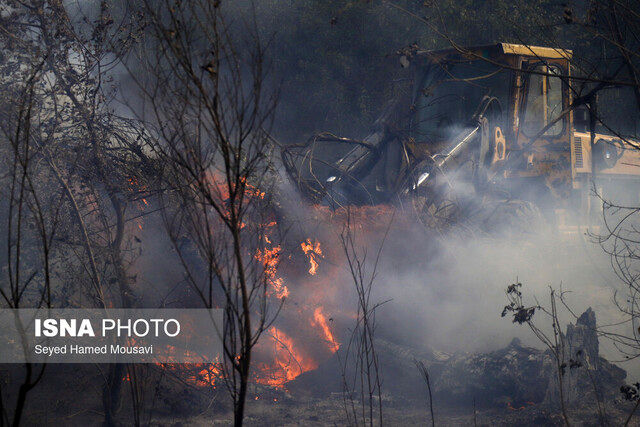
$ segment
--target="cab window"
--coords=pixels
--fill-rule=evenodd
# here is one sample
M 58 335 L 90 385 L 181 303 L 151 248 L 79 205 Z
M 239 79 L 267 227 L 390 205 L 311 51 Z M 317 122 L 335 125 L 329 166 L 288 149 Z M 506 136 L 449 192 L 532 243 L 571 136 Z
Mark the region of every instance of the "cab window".
M 538 65 L 529 76 L 528 91 L 521 130 L 526 136 L 531 137 L 535 136 L 541 129 L 549 123 L 558 118 L 562 111 L 562 80 L 558 77 L 554 77 L 560 75 L 560 69 L 554 66 Z M 550 136 L 556 136 L 561 134 L 564 126 L 564 119 L 558 121 L 547 130 L 543 135 Z
M 508 105 L 509 84 L 511 79 L 510 71 L 490 63 L 480 60 L 473 61 L 450 59 L 449 60 L 431 64 L 427 68 L 418 83 L 417 93 L 418 98 L 416 103 L 417 113 L 416 140 L 421 141 L 437 142 L 446 140 L 456 135 L 468 125 L 486 95 L 498 98 L 500 106 Z

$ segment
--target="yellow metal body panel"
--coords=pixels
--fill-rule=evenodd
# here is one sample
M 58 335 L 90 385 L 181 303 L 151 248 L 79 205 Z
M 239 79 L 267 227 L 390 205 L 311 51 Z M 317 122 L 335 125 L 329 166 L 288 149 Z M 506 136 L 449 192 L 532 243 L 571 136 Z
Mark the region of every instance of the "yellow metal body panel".
M 457 55 L 468 56 L 472 59 L 477 58 L 486 58 L 488 54 L 496 56 L 506 55 L 510 56 L 515 55 L 515 56 L 539 58 L 544 59 L 563 59 L 570 60 L 572 57 L 572 50 L 535 46 L 504 43 L 499 43 L 492 45 L 483 45 L 460 48 L 450 48 L 438 50 L 426 51 L 418 51 L 419 56 L 421 54 L 433 59 L 440 59 L 449 57 L 452 55 Z
M 640 150 L 619 142 L 619 138 L 610 135 L 596 134 L 593 141 L 609 141 L 619 148 L 614 154 L 614 163 L 599 163 L 600 151 L 592 146 L 591 135 L 587 132 L 577 132 L 574 128 L 574 114 L 570 109 L 572 94 L 567 83 L 571 78 L 570 65 L 572 50 L 505 43 L 499 43 L 491 45 L 478 46 L 422 52 L 430 62 L 446 61 L 450 59 L 486 60 L 513 71 L 508 105 L 504 106 L 507 119 L 500 131 L 500 140 L 505 148 L 505 156 L 522 156 L 521 167 L 502 171 L 505 178 L 529 182 L 533 185 L 543 184 L 557 204 L 556 208 L 559 212 L 573 204 L 582 204 L 582 210 L 591 212 L 591 199 L 587 196 L 591 179 L 599 176 L 614 180 L 626 181 L 630 179 L 640 181 Z M 538 66 L 553 67 L 564 79 L 561 87 L 562 99 L 560 103 L 556 102 L 557 112 L 564 111 L 561 130 L 540 136 L 534 141 L 530 140 L 537 132 L 530 132 L 527 136 L 523 130 L 527 112 L 527 105 L 533 90 L 540 90 L 543 98 L 548 100 L 549 89 L 547 79 L 543 80 L 539 86 L 531 87 L 532 76 L 551 75 L 543 71 L 536 73 L 528 72 Z M 540 129 L 550 120 L 550 104 L 544 104 L 540 114 Z M 497 170 L 504 159 L 494 153 L 493 163 Z
M 629 177 L 636 178 L 640 177 L 640 151 L 636 148 L 624 143 L 614 136 L 595 133 L 594 142 L 603 141 L 610 142 L 620 149 L 618 150 L 619 156 L 612 167 L 601 166 L 595 165 L 596 169 L 596 174 L 600 174 L 612 177 Z M 576 173 L 591 173 L 594 162 L 591 144 L 591 137 L 590 133 L 584 132 L 574 132 L 575 141 L 579 141 L 583 155 L 583 167 L 579 169 L 579 165 L 575 165 L 575 169 Z M 573 146 L 577 149 L 578 144 Z
M 572 51 L 570 50 L 545 47 L 522 45 L 504 43 L 500 43 L 503 53 L 508 54 L 549 59 L 571 59 L 572 55 Z

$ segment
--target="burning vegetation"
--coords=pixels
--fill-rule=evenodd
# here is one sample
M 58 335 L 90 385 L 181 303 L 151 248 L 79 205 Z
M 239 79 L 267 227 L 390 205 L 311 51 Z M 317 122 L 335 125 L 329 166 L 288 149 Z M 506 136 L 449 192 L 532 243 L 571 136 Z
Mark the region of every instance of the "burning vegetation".
M 304 253 L 308 256 L 310 266 L 308 271 L 311 276 L 316 275 L 318 269 L 319 263 L 319 259 L 323 257 L 322 251 L 319 242 L 312 243 L 311 239 L 307 239 L 306 241 L 301 243 L 301 248 Z
M 318 366 L 317 362 L 302 349 L 294 343 L 292 339 L 283 332 L 272 326 L 269 331 L 269 342 L 266 346 L 271 348 L 273 358 L 273 362 L 269 364 L 263 363 L 258 363 L 258 371 L 256 374 L 256 382 L 278 388 L 283 388 L 286 384 L 305 372 L 316 369 Z
M 314 316 L 312 321 L 312 325 L 321 328 L 324 338 L 327 342 L 331 351 L 331 352 L 335 353 L 340 347 L 339 343 L 337 343 L 331 330 L 329 326 L 328 321 L 332 321 L 332 318 L 327 319 L 322 311 L 324 309 L 321 307 L 317 307 L 314 312 Z
M 2 309 L 109 308 L 204 308 L 224 313 L 210 333 L 223 343 L 219 358 L 205 361 L 195 353 L 183 364 L 170 357 L 164 363 L 54 366 L 30 363 L 0 368 L 0 426 L 61 422 L 110 426 L 222 422 L 266 424 L 378 425 L 436 424 L 504 423 L 565 424 L 596 418 L 602 426 L 637 422 L 640 384 L 625 385 L 626 372 L 603 356 L 640 361 L 638 329 L 640 178 L 640 7 L 631 1 L 547 2 L 309 2 L 255 2 L 249 9 L 243 1 L 105 1 L 0 0 L 0 301 Z M 524 292 L 521 282 L 502 289 L 516 275 L 528 276 L 537 294 L 549 283 L 568 283 L 580 309 L 575 311 L 565 291 L 550 289 L 549 306 Z M 507 339 L 523 326 L 530 332 L 527 344 Z M 617 285 L 611 305 L 611 282 Z

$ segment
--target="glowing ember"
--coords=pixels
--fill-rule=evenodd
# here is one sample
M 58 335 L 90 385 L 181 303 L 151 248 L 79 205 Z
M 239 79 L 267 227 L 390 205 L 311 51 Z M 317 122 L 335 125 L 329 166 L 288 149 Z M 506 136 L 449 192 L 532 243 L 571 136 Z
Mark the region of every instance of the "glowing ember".
M 231 196 L 231 192 L 235 192 L 236 187 L 234 182 L 228 182 L 224 176 L 215 172 L 212 174 L 207 174 L 205 180 L 209 187 L 220 201 L 228 201 Z M 241 177 L 238 190 L 239 190 L 237 196 L 242 196 L 242 199 L 254 198 L 264 199 L 266 194 L 265 192 L 252 185 L 247 182 L 246 177 Z
M 203 386 L 213 386 L 215 389 L 216 379 L 221 377 L 221 370 L 219 365 L 213 364 L 202 364 L 199 366 L 203 367 L 192 380 L 198 385 Z
M 155 364 L 169 371 L 177 372 L 189 383 L 199 387 L 211 387 L 215 389 L 217 380 L 222 378 L 222 370 L 219 363 L 157 363 Z
M 512 406 L 511 402 L 507 402 L 507 408 L 512 411 L 520 411 L 526 409 L 526 408 L 524 405 L 517 407 Z M 535 403 L 533 402 L 527 401 L 526 404 L 529 405 L 535 405 Z
M 309 257 L 310 267 L 308 271 L 310 275 L 315 275 L 319 264 L 317 259 L 323 257 L 322 251 L 319 242 L 312 243 L 311 239 L 307 239 L 306 242 L 301 242 L 301 248 L 305 254 Z
M 173 357 L 168 356 L 176 352 L 175 347 L 167 344 L 166 351 L 169 362 L 163 363 L 158 362 L 154 364 L 166 370 L 176 372 L 189 383 L 201 387 L 211 387 L 215 389 L 217 380 L 222 378 L 222 366 L 217 357 L 214 363 L 202 362 L 202 358 L 195 354 L 186 351 L 186 359 L 187 363 L 173 363 Z
M 320 327 L 322 331 L 332 353 L 334 353 L 340 348 L 340 344 L 335 341 L 333 334 L 330 329 L 326 318 L 322 311 L 324 309 L 321 307 L 317 307 L 314 312 L 314 317 L 311 322 L 312 326 Z
M 278 388 L 282 388 L 284 384 L 294 379 L 303 373 L 317 368 L 318 366 L 314 360 L 304 355 L 294 344 L 293 340 L 283 332 L 272 326 L 269 330 L 271 339 L 274 344 L 274 363 L 270 366 L 262 363 L 258 366 L 260 373 L 257 379 L 258 383 L 269 385 Z

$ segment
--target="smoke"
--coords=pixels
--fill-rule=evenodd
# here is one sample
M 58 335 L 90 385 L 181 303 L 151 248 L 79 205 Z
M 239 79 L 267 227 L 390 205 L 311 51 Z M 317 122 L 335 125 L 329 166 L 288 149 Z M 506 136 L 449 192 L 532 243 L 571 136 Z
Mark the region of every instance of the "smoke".
M 609 323 L 617 317 L 610 300 L 616 285 L 615 277 L 607 268 L 607 259 L 600 251 L 577 236 L 564 239 L 552 230 L 537 230 L 525 237 L 503 236 L 477 237 L 470 235 L 451 235 L 437 243 L 439 251 L 429 250 L 433 243 L 417 230 L 411 236 L 391 237 L 387 242 L 377 288 L 380 299 L 393 299 L 380 313 L 379 322 L 382 330 L 399 338 L 405 343 L 440 351 L 484 351 L 504 346 L 515 336 L 523 337 L 529 345 L 539 346 L 526 327 L 514 325 L 507 319 L 500 316 L 502 309 L 506 304 L 505 289 L 511 283 L 522 282 L 526 302 L 530 305 L 548 305 L 549 286 L 571 292 L 565 297 L 578 315 L 590 305 L 598 314 L 600 322 Z M 547 322 L 539 312 L 538 317 L 543 325 Z M 571 320 L 566 312 L 563 318 L 564 322 Z
M 486 351 L 506 346 L 515 336 L 529 346 L 542 347 L 540 343 L 526 326 L 513 324 L 509 317 L 501 317 L 502 308 L 508 303 L 505 293 L 507 285 L 522 282 L 525 304 L 549 306 L 550 287 L 562 292 L 569 307 L 577 316 L 590 306 L 596 311 L 599 326 L 620 322 L 623 316 L 613 302 L 613 293 L 625 291 L 610 266 L 609 257 L 586 234 L 586 228 L 563 229 L 540 218 L 535 222 L 530 216 L 517 223 L 509 223 L 495 213 L 494 206 L 476 215 L 472 221 L 462 221 L 444 234 L 425 229 L 409 206 L 352 207 L 351 222 L 360 254 L 366 257 L 367 274 L 371 274 L 377 249 L 383 245 L 373 288 L 372 303 L 387 301 L 376 310 L 377 336 L 395 344 L 421 351 L 458 352 Z M 321 305 L 335 320 L 336 333 L 344 342 L 353 326 L 357 302 L 353 284 L 339 240 L 347 215 L 339 211 L 331 213 L 326 207 L 309 206 L 297 198 L 295 189 L 287 185 L 279 192 L 288 196 L 282 207 L 288 223 L 294 224 L 286 238 L 296 242 L 308 237 L 320 241 L 326 256 L 320 262 L 317 278 L 300 276 L 289 285 L 294 306 L 306 299 L 308 304 Z M 610 343 L 602 342 L 604 355 L 617 360 L 621 356 Z M 559 320 L 564 324 L 576 321 L 569 310 L 561 307 Z M 543 329 L 549 325 L 548 318 L 539 311 L 534 318 Z M 286 325 L 292 301 L 287 301 L 279 321 Z M 305 259 L 301 257 L 297 260 L 306 269 Z M 469 189 L 462 186 L 466 196 Z
M 363 210 L 354 214 L 353 223 L 362 249 L 366 248 L 370 272 L 377 247 L 384 244 L 374 285 L 373 301 L 386 301 L 377 311 L 378 335 L 396 344 L 424 350 L 453 351 L 485 351 L 506 345 L 516 335 L 527 344 L 540 346 L 526 327 L 515 325 L 499 315 L 507 301 L 504 292 L 509 284 L 520 280 L 524 285 L 525 300 L 529 305 L 548 304 L 549 285 L 567 291 L 566 299 L 577 315 L 590 306 L 596 311 L 600 325 L 620 321 L 620 314 L 612 302 L 612 295 L 621 285 L 611 270 L 608 257 L 584 235 L 585 229 L 574 230 L 573 235 L 564 235 L 552 224 L 527 224 L 525 219 L 514 226 L 498 219 L 482 224 L 486 217 L 458 225 L 443 235 L 427 230 L 420 224 L 410 206 L 380 208 L 372 218 Z M 339 241 L 345 218 L 343 214 L 331 214 L 328 209 L 308 206 L 297 195 L 297 190 L 287 182 L 278 191 L 282 196 L 280 210 L 285 214 L 279 228 L 285 230 L 286 257 L 280 270 L 291 293 L 276 324 L 292 334 L 300 328 L 300 312 L 308 317 L 319 305 L 333 320 L 332 327 L 343 342 L 352 324 L 356 301 L 353 285 Z M 284 84 L 276 131 L 288 141 L 316 130 L 356 133 L 362 130 L 361 122 L 343 120 L 342 113 L 347 110 L 345 98 L 360 99 L 370 107 L 373 96 L 349 96 L 347 75 L 325 76 L 333 69 L 371 69 L 371 63 L 355 57 L 354 64 L 343 62 L 351 48 L 341 41 L 333 46 L 317 46 L 314 41 L 284 36 L 298 33 L 297 12 L 289 8 L 258 8 L 260 29 L 267 35 L 279 27 L 296 29 L 277 35 L 273 58 L 278 81 Z M 176 260 L 159 265 L 152 260 L 162 258 L 168 243 L 155 235 L 162 225 L 149 226 L 148 246 L 154 248 L 138 262 L 142 275 L 154 291 L 148 294 L 165 295 L 182 280 L 179 268 L 170 267 Z M 309 238 L 320 243 L 324 251 L 316 277 L 307 275 L 308 262 L 298 245 Z M 246 1 L 230 9 L 231 18 L 240 22 L 251 13 Z M 328 9 L 326 18 L 304 22 L 313 31 L 325 30 L 331 17 Z M 401 43 L 379 41 L 385 56 Z M 284 56 L 288 38 L 296 43 L 296 55 Z M 389 63 L 376 70 L 379 80 L 391 75 Z M 131 83 L 124 72 L 117 79 L 125 90 Z M 475 190 L 469 184 L 457 187 L 466 197 Z M 398 209 L 386 239 L 385 233 L 394 209 Z M 304 338 L 310 342 L 319 337 L 305 331 Z M 574 320 L 564 310 L 562 322 Z M 359 81 L 359 90 L 366 92 L 366 84 Z M 314 52 L 317 59 L 313 63 L 308 59 Z M 610 356 L 617 357 L 614 350 L 608 348 Z M 471 200 L 471 207 L 481 203 L 477 200 Z M 549 206 L 542 211 L 553 212 L 554 208 Z M 452 137 L 461 129 L 450 130 Z

